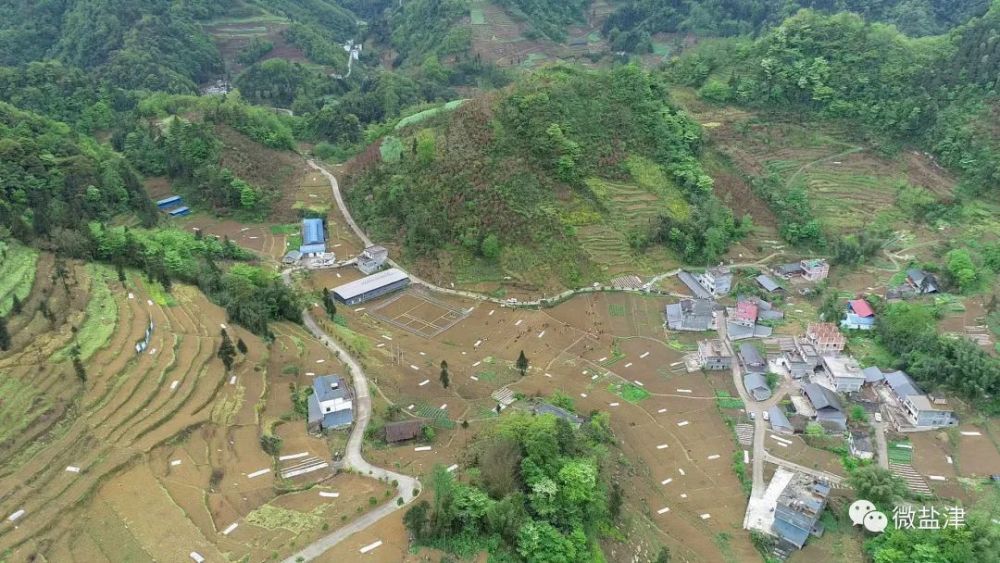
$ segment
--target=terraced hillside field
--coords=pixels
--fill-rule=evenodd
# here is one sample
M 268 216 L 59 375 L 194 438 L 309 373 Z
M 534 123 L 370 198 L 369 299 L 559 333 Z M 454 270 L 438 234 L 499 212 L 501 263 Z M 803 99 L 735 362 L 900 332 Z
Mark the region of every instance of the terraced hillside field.
M 307 436 L 305 422 L 290 412 L 289 383 L 308 384 L 311 373 L 283 374 L 281 367 L 309 363 L 336 373 L 337 360 L 295 325 L 277 325 L 276 363 L 269 361 L 273 350 L 256 336 L 227 323 L 224 312 L 192 287 L 176 286 L 164 302 L 161 288 L 148 286 L 140 275 L 131 273 L 123 285 L 109 268 L 59 261 L 49 254 L 37 256 L 37 271 L 20 313 L 11 316 L 8 325 L 14 337 L 12 350 L 0 354 L 0 550 L 0 559 L 14 561 L 182 561 L 194 550 L 213 562 L 244 557 L 262 561 L 273 553 L 287 553 L 370 509 L 369 496 L 384 497 L 388 485 L 357 476 L 335 476 L 329 465 L 300 476 L 280 477 L 293 464 L 329 462 L 328 441 Z M 247 353 L 238 355 L 233 371 L 228 374 L 217 355 L 222 330 L 247 345 Z M 284 420 L 280 433 L 285 445 L 273 456 L 262 449 L 258 438 Z M 315 487 L 321 482 L 325 491 L 344 491 L 340 497 L 323 497 Z M 83 374 L 74 369 L 73 357 L 79 357 Z M 291 338 L 302 346 L 282 345 Z

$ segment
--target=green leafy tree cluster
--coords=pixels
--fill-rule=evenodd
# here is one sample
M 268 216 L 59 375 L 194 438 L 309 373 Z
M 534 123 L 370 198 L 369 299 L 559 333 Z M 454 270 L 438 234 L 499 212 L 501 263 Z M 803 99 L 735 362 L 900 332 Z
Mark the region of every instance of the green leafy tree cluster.
M 519 561 L 565 561 L 592 560 L 597 531 L 612 520 L 608 504 L 608 486 L 600 468 L 603 448 L 565 421 L 549 415 L 535 417 L 519 413 L 504 419 L 473 445 L 474 462 L 480 477 L 471 484 L 460 483 L 442 467 L 436 468 L 431 479 L 433 500 L 420 502 L 406 513 L 404 522 L 419 544 L 432 545 L 466 557 L 489 545 L 494 554 L 503 553 Z

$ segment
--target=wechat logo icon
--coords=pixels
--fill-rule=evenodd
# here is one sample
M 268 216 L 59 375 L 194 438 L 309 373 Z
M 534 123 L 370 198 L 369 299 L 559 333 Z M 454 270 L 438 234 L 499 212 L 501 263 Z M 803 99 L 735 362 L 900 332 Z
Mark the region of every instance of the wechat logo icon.
M 849 517 L 854 525 L 863 525 L 866 530 L 875 533 L 881 533 L 888 527 L 888 519 L 885 514 L 877 510 L 874 504 L 867 500 L 860 499 L 854 502 L 849 508 Z

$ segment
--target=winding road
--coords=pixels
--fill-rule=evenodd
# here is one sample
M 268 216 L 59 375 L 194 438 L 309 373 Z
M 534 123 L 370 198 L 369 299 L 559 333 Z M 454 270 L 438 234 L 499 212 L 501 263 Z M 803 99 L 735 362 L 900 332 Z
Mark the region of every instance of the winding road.
M 372 465 L 363 458 L 362 451 L 364 434 L 370 420 L 372 411 L 370 390 L 366 374 L 358 362 L 336 341 L 324 332 L 307 309 L 302 312 L 303 324 L 322 344 L 335 353 L 351 374 L 355 395 L 354 411 L 355 423 L 351 431 L 342 463 L 343 467 L 373 478 L 390 482 L 397 481 L 397 493 L 391 500 L 330 534 L 319 539 L 298 552 L 285 559 L 283 563 L 291 563 L 310 560 L 319 556 L 353 534 L 363 530 L 414 500 L 421 487 L 416 478 Z M 292 284 L 291 274 L 293 269 L 282 271 L 282 279 L 288 285 Z M 399 504 L 397 499 L 402 499 L 403 503 Z

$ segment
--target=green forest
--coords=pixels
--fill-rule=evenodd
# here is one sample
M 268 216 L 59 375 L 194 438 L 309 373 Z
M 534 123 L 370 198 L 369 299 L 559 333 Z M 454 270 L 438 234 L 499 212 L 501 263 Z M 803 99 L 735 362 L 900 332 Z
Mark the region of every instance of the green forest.
M 697 161 L 702 138 L 698 125 L 669 103 L 667 91 L 655 77 L 634 66 L 621 66 L 610 72 L 591 72 L 560 66 L 527 76 L 501 95 L 473 101 L 450 113 L 381 140 L 377 159 L 356 171 L 349 196 L 356 215 L 369 231 L 380 237 L 397 236 L 411 255 L 421 256 L 446 248 L 463 250 L 487 259 L 510 264 L 527 253 L 537 256 L 525 268 L 551 268 L 568 286 L 594 275 L 574 236 L 575 228 L 602 221 L 614 204 L 605 181 L 642 182 L 647 174 L 658 178 L 647 187 L 660 203 L 671 205 L 669 211 L 634 226 L 628 234 L 635 252 L 655 244 L 667 245 L 691 262 L 714 262 L 740 234 L 740 224 L 712 194 L 712 180 Z

